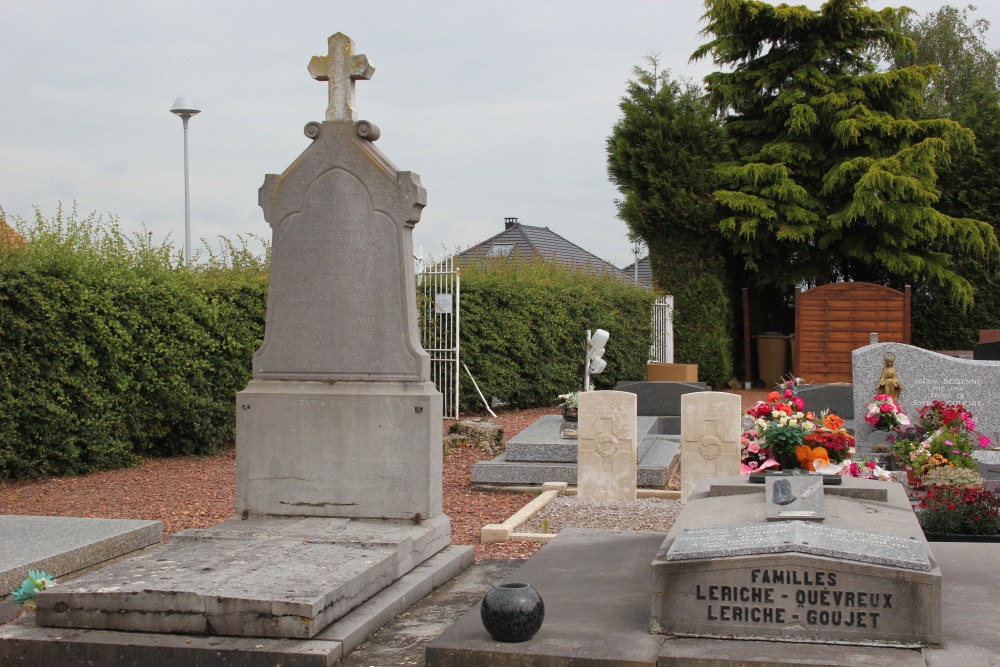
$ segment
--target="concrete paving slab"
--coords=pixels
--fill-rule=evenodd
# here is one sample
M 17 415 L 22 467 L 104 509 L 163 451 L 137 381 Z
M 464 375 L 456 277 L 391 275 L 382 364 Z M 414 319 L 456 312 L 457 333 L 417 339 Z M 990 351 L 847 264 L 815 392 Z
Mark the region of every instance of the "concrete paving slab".
M 494 643 L 482 627 L 477 605 L 427 646 L 425 664 L 430 667 L 466 667 L 488 665 L 527 667 L 650 666 L 663 667 L 746 667 L 783 665 L 798 667 L 885 665 L 905 667 L 1000 667 L 1000 639 L 995 626 L 995 592 L 1000 589 L 1000 573 L 994 565 L 1000 561 L 1000 544 L 934 543 L 934 550 L 943 574 L 943 647 L 914 649 L 741 640 L 666 638 L 652 657 L 648 654 L 650 605 L 650 573 L 646 557 L 652 558 L 658 549 L 655 538 L 663 534 L 635 533 L 627 540 L 619 533 L 572 528 L 562 532 L 519 569 L 502 580 L 530 582 L 541 594 L 546 604 L 545 622 L 536 637 L 522 644 Z
M 0 515 L 0 597 L 5 596 L 25 579 L 29 570 L 43 570 L 59 578 L 162 541 L 162 522 L 152 521 L 17 515 Z
M 505 580 L 529 583 L 539 592 L 546 606 L 545 620 L 541 629 L 528 643 L 509 644 L 493 641 L 481 624 L 478 604 L 439 637 L 428 644 L 425 659 L 428 667 L 569 665 L 576 667 L 655 664 L 664 637 L 649 634 L 650 600 L 650 563 L 666 534 L 660 533 L 566 529 Z

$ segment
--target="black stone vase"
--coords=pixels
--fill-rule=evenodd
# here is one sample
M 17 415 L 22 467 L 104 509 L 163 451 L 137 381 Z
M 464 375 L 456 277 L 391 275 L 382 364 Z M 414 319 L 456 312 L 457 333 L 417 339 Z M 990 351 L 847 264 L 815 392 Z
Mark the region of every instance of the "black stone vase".
M 485 628 L 494 640 L 502 642 L 524 642 L 534 636 L 541 627 L 544 617 L 544 604 L 540 596 L 534 588 L 524 583 L 503 583 L 496 585 L 487 592 L 481 604 L 481 618 Z
M 782 471 L 794 470 L 800 468 L 800 464 L 796 455 L 790 452 L 780 452 L 775 455 Z

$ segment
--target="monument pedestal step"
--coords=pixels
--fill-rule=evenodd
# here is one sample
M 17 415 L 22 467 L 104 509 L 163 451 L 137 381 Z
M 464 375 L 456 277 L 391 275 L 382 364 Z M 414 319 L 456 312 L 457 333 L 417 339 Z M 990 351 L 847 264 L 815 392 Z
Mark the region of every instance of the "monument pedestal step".
M 409 572 L 312 639 L 282 639 L 251 637 L 230 637 L 96 630 L 72 630 L 34 626 L 29 615 L 0 628 L 0 664 L 9 665 L 21 664 L 54 665 L 69 667 L 100 665 L 119 667 L 134 665 L 144 667 L 270 667 L 279 664 L 285 667 L 328 667 L 350 653 L 376 630 L 439 586 L 453 578 L 474 562 L 474 548 L 470 546 L 449 546 Z
M 400 521 L 315 518 L 276 518 L 232 519 L 211 528 L 181 531 L 166 544 L 38 594 L 36 624 L 51 627 L 215 635 L 309 639 L 444 548 L 450 543 L 450 521 L 444 514 L 418 524 Z

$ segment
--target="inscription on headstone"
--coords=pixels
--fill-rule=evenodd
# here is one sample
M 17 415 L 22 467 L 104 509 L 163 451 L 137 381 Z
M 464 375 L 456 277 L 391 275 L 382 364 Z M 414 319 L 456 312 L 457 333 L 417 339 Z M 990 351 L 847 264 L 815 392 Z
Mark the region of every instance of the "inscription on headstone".
M 936 400 L 948 403 L 961 403 L 973 413 L 979 431 L 989 435 L 1000 432 L 1000 361 L 978 361 L 956 358 L 900 343 L 881 343 L 856 349 L 852 354 L 855 425 L 855 434 L 859 441 L 864 441 L 874 428 L 863 419 L 866 403 L 872 400 L 884 366 L 884 359 L 887 354 L 893 354 L 896 374 L 904 388 L 898 402 L 912 421 L 916 419 L 919 408 Z
M 654 632 L 681 635 L 800 639 L 807 641 L 853 641 L 858 643 L 915 645 L 940 642 L 940 618 L 933 605 L 940 595 L 940 574 L 932 572 L 921 541 L 794 521 L 786 523 L 685 531 L 676 537 L 668 551 L 654 560 Z

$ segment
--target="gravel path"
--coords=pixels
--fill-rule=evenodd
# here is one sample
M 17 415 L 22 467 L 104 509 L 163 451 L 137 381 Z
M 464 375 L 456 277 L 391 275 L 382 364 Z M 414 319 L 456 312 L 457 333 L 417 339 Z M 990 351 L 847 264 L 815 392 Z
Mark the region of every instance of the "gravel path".
M 657 498 L 640 498 L 633 502 L 611 502 L 589 503 L 580 502 L 575 496 L 562 496 L 555 499 L 518 528 L 516 532 L 557 533 L 563 528 L 574 527 L 615 530 L 625 530 L 665 532 L 671 528 L 681 508 L 680 500 Z
M 61 477 L 29 481 L 0 481 L 0 514 L 120 518 L 163 521 L 165 536 L 183 529 L 212 526 L 235 514 L 235 448 L 230 447 L 211 457 L 188 456 L 146 460 L 135 468 L 96 473 L 79 477 Z M 479 544 L 480 528 L 488 523 L 501 523 L 530 501 L 534 496 L 509 493 L 493 493 L 474 490 L 471 485 L 472 464 L 490 455 L 475 447 L 458 448 L 444 459 L 443 505 L 445 513 L 451 518 L 453 543 L 476 545 L 476 559 L 516 559 L 530 557 L 541 545 L 528 543 Z M 655 505 L 643 500 L 625 514 L 622 508 L 593 507 L 577 510 L 565 509 L 550 517 L 550 528 L 567 525 L 644 530 L 661 530 L 665 528 L 640 527 L 658 519 L 640 516 L 663 513 L 663 527 L 672 510 L 661 509 L 660 504 L 675 502 L 658 500 Z M 505 441 L 544 415 L 558 413 L 554 407 L 502 412 L 496 421 L 503 427 Z M 745 409 L 765 396 L 766 392 L 740 392 Z M 572 500 L 559 503 L 572 506 Z

